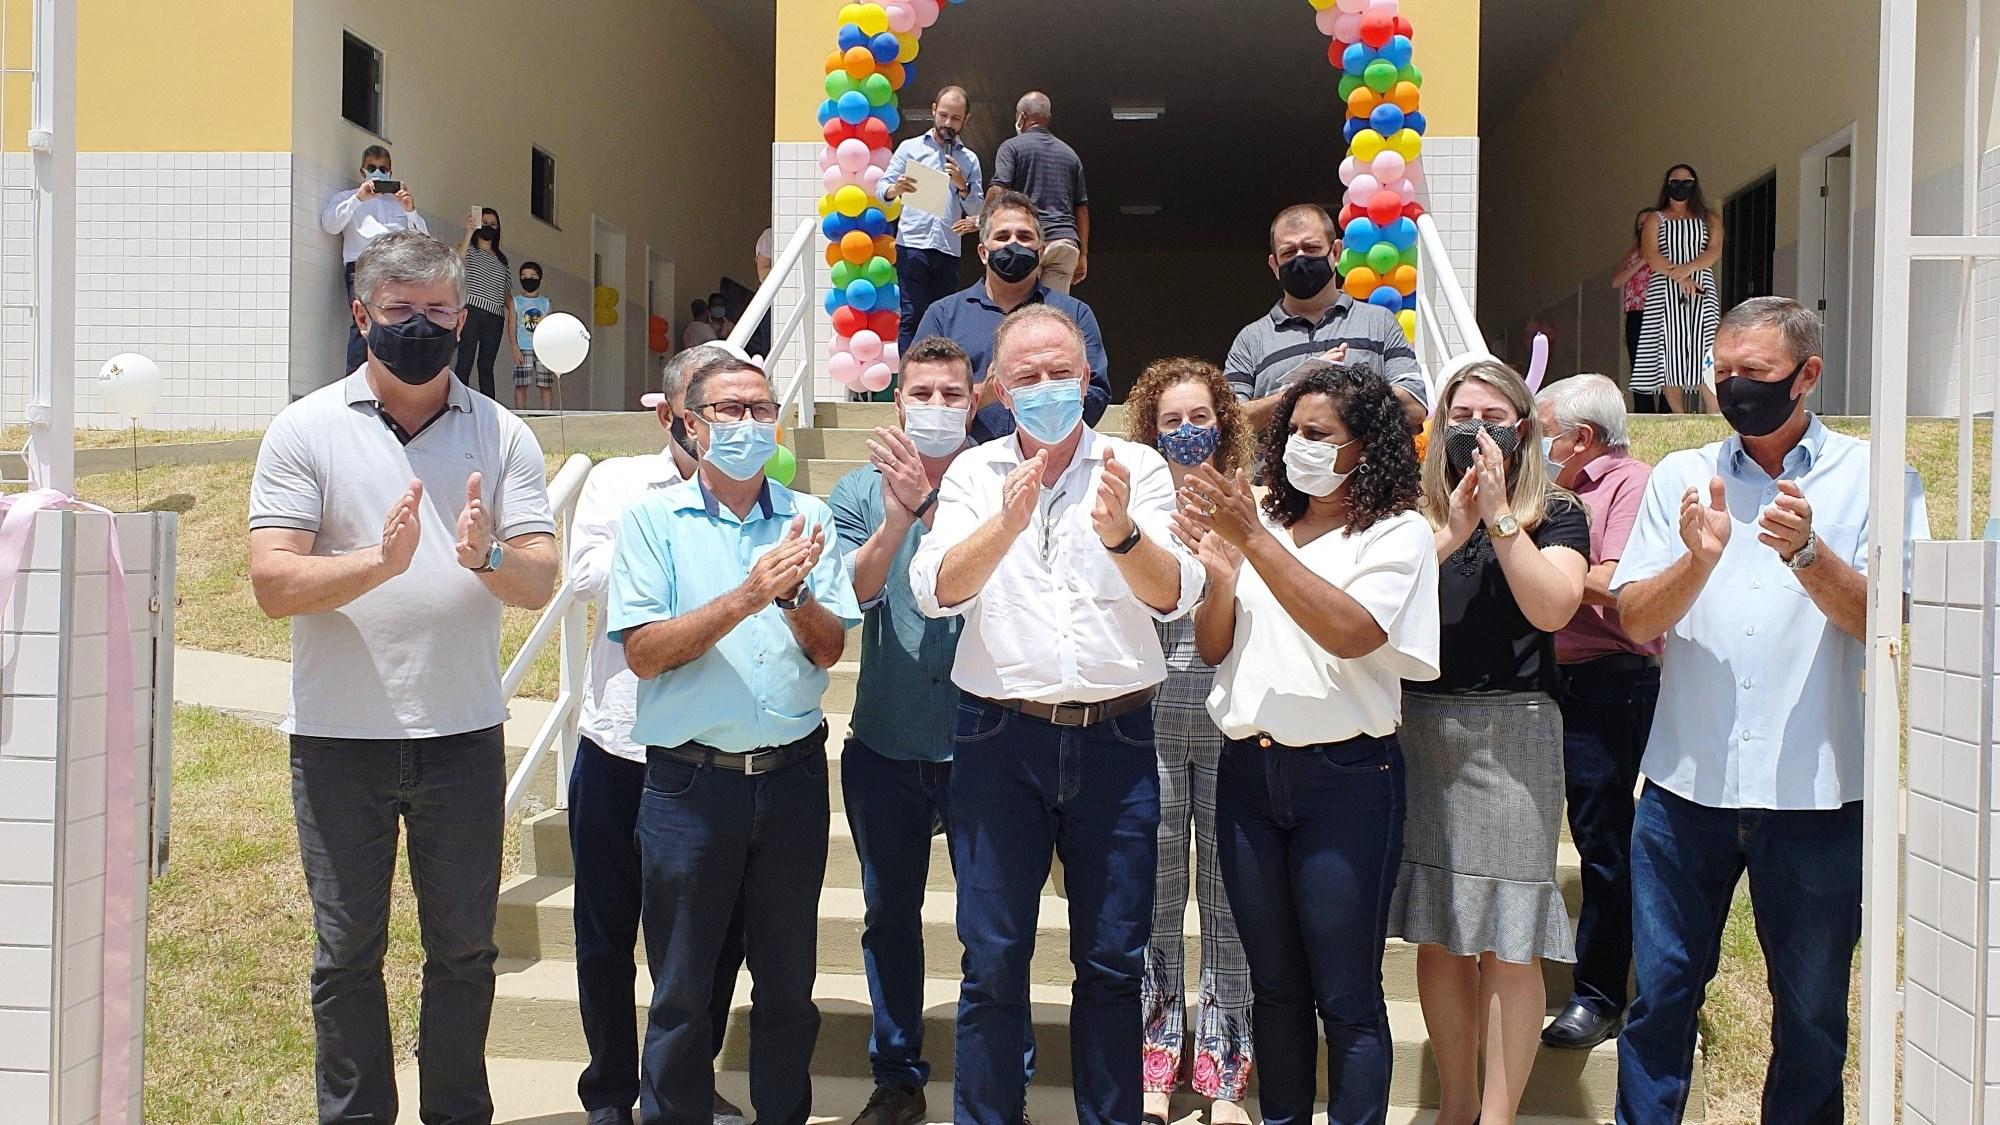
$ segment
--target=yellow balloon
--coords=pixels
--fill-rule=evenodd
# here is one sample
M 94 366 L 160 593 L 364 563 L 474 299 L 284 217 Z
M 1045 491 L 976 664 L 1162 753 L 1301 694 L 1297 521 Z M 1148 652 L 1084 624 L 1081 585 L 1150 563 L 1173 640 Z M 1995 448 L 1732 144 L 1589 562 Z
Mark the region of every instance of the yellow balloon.
M 860 216 L 869 206 L 869 197 L 861 187 L 851 184 L 841 187 L 834 195 L 834 207 L 843 215 L 851 218 Z
M 893 221 L 897 220 L 903 212 L 903 204 L 900 196 L 898 199 L 889 201 L 881 206 L 886 219 Z
M 1397 319 L 1407 340 L 1414 340 L 1416 336 L 1417 322 L 1417 315 L 1415 310 L 1407 309 L 1397 312 Z
M 838 23 L 843 25 L 848 24 L 858 24 L 861 17 L 862 4 L 856 3 L 849 3 L 842 6 L 839 12 Z
M 1310 0 L 1311 3 L 1315 10 L 1323 11 L 1333 7 L 1336 0 Z
M 905 33 L 897 36 L 900 46 L 897 61 L 906 64 L 915 60 L 919 52 L 919 39 L 915 33 Z
M 855 22 L 863 32 L 871 37 L 881 34 L 889 29 L 889 20 L 886 11 L 880 4 L 870 3 L 858 5 L 858 13 Z
M 818 202 L 817 207 L 819 217 L 823 219 L 834 210 L 835 205 L 833 196 L 829 194 L 821 197 Z
M 1356 134 L 1349 146 L 1350 154 L 1359 162 L 1364 164 L 1369 163 L 1384 150 L 1386 143 L 1381 134 L 1371 128 L 1362 130 Z
M 1389 146 L 1407 161 L 1413 161 L 1420 158 L 1422 146 L 1422 136 L 1412 129 L 1406 128 L 1397 132 L 1388 142 Z

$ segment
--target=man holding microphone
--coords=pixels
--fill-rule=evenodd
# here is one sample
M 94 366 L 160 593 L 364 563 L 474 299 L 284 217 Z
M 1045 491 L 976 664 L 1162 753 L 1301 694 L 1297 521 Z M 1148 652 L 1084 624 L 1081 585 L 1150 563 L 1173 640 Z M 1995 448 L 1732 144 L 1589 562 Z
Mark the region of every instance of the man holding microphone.
M 907 350 L 926 310 L 938 299 L 957 290 L 963 236 L 977 230 L 976 202 L 982 198 L 982 170 L 977 156 L 959 141 L 969 115 L 967 93 L 960 87 L 950 85 L 941 91 L 932 107 L 933 129 L 901 143 L 881 179 L 880 196 L 887 202 L 917 190 L 917 181 L 907 170 L 913 162 L 944 172 L 952 182 L 944 215 L 935 215 L 906 204 L 898 224 L 896 267 L 901 300 L 898 350 Z

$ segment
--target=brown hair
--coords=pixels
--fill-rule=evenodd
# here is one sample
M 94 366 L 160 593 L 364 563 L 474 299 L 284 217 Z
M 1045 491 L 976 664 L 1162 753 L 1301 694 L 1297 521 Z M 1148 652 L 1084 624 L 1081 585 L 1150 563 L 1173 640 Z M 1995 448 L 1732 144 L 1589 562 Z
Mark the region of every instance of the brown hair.
M 1191 357 L 1174 357 L 1154 361 L 1144 371 L 1126 401 L 1127 440 L 1156 449 L 1158 437 L 1157 421 L 1160 396 L 1169 389 L 1188 382 L 1206 386 L 1214 402 L 1218 442 L 1211 462 L 1224 476 L 1232 476 L 1247 463 L 1250 436 L 1241 406 L 1221 370 L 1205 360 Z
M 957 366 L 968 384 L 972 383 L 972 366 L 969 356 L 962 347 L 950 338 L 934 335 L 917 340 L 900 358 L 902 370 L 906 371 L 914 364 L 953 364 Z
M 1551 479 L 1541 452 L 1542 435 L 1538 405 L 1522 377 L 1508 365 L 1496 359 L 1474 361 L 1452 375 L 1438 392 L 1427 451 L 1422 467 L 1422 510 L 1435 529 L 1445 527 L 1449 523 L 1451 496 L 1462 475 L 1451 472 L 1446 456 L 1450 409 L 1458 390 L 1469 382 L 1479 381 L 1497 390 L 1515 411 L 1523 434 L 1506 468 L 1509 509 L 1524 530 L 1532 530 L 1542 524 L 1554 500 L 1573 497 Z
M 1322 227 L 1329 245 L 1340 239 L 1340 232 L 1331 214 L 1320 204 L 1306 203 L 1291 206 L 1280 212 L 1270 225 L 1268 239 L 1272 253 L 1276 254 L 1276 239 L 1279 232 L 1289 227 L 1317 221 Z

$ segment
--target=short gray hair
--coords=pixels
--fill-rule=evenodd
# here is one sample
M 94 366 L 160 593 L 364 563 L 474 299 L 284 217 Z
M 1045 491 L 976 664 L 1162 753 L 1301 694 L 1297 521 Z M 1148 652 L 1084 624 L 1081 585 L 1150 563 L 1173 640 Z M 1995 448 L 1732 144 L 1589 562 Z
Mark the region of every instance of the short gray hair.
M 1017 116 L 1034 120 L 1048 121 L 1052 115 L 1052 105 L 1049 96 L 1039 91 L 1032 91 L 1023 95 L 1017 104 Z
M 1721 318 L 1718 334 L 1775 326 L 1780 331 L 1790 356 L 1799 361 L 1822 356 L 1822 320 L 1818 314 L 1791 298 L 1775 296 L 1749 298 L 1733 308 Z
M 1585 373 L 1561 379 L 1546 386 L 1537 396 L 1537 403 L 1552 408 L 1555 425 L 1548 437 L 1568 432 L 1580 425 L 1591 426 L 1600 442 L 1610 449 L 1623 451 L 1629 448 L 1626 405 L 1623 393 L 1614 381 L 1601 374 Z
M 768 382 L 768 376 L 764 370 L 753 363 L 728 352 L 703 345 L 681 354 L 693 357 L 683 372 L 686 379 L 685 408 L 691 411 L 706 403 L 703 397 L 707 383 L 716 377 L 741 371 L 756 373 Z
M 1057 326 L 1071 339 L 1080 355 L 1088 362 L 1088 350 L 1084 334 L 1076 321 L 1059 309 L 1044 303 L 1035 303 L 1022 306 L 1004 318 L 994 332 L 991 363 L 997 372 L 1008 339 L 1014 332 L 1031 325 L 1045 323 Z M 1087 380 L 1090 372 L 1084 371 L 1080 376 Z
M 372 304 L 375 293 L 386 284 L 429 285 L 445 281 L 451 284 L 460 304 L 464 303 L 463 264 L 456 251 L 442 242 L 420 231 L 406 229 L 377 237 L 361 254 L 355 264 L 353 291 L 356 298 L 365 304 Z

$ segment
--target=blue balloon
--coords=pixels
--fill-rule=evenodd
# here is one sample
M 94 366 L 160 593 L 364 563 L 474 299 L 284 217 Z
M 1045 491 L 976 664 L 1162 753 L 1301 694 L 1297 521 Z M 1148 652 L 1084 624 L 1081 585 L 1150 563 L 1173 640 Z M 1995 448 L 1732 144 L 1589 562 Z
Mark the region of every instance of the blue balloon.
M 1379 57 L 1393 63 L 1399 71 L 1411 63 L 1413 56 L 1413 44 L 1407 36 L 1395 35 L 1379 52 Z
M 905 80 L 903 89 L 913 89 L 916 78 L 917 71 L 915 62 L 903 63 Z
M 1369 124 L 1376 132 L 1385 137 L 1392 135 L 1403 127 L 1406 115 L 1394 104 L 1384 102 L 1373 110 L 1368 119 Z
M 846 217 L 837 212 L 829 212 L 822 220 L 821 229 L 823 236 L 830 242 L 839 242 L 846 232 Z
M 894 34 L 886 31 L 866 43 L 878 66 L 895 62 L 901 50 L 901 43 Z
M 857 279 L 848 285 L 846 292 L 847 303 L 861 312 L 872 312 L 877 306 L 878 291 L 872 283 L 864 279 Z
M 1427 132 L 1427 120 L 1421 111 L 1411 111 L 1404 117 L 1404 127 L 1409 128 L 1421 136 Z
M 1401 308 L 1405 310 L 1414 311 L 1417 309 L 1417 296 L 1414 293 L 1402 298 Z
M 837 111 L 843 121 L 852 125 L 859 125 L 869 117 L 873 107 L 865 95 L 857 91 L 850 91 L 841 95 L 837 102 Z
M 880 208 L 871 206 L 865 210 L 856 222 L 856 228 L 866 233 L 872 238 L 879 237 L 890 232 L 890 224 L 885 214 Z
M 1357 217 L 1346 227 L 1343 244 L 1360 250 L 1365 253 L 1367 249 L 1383 239 L 1375 223 L 1366 217 Z
M 831 316 L 846 304 L 846 295 L 844 290 L 836 287 L 829 289 L 826 293 L 824 303 L 826 313 Z
M 1344 143 L 1351 145 L 1355 136 L 1368 127 L 1368 120 L 1360 118 L 1350 118 L 1345 121 L 1343 128 L 1343 139 Z
M 837 43 L 843 53 L 855 47 L 869 45 L 870 38 L 857 24 L 845 24 L 839 29 Z
M 1418 236 L 1416 225 L 1413 220 L 1406 217 L 1399 217 L 1379 231 L 1380 240 L 1387 241 L 1394 245 L 1399 252 L 1408 249 L 1416 244 Z
M 838 115 L 838 106 L 832 99 L 826 99 L 819 108 L 817 115 L 818 123 L 822 126 Z
M 901 124 L 900 113 L 894 100 L 882 106 L 874 107 L 871 111 L 873 115 L 881 120 L 887 129 L 892 133 L 898 130 Z
M 1375 60 L 1375 52 L 1362 43 L 1357 42 L 1349 45 L 1343 54 L 1342 69 L 1347 74 L 1359 77 L 1363 74 L 1368 64 Z
M 878 309 L 887 309 L 894 310 L 900 308 L 900 291 L 897 283 L 892 282 L 881 286 L 877 288 L 876 304 Z
M 1369 303 L 1394 311 L 1399 310 L 1402 306 L 1402 297 L 1393 286 L 1380 286 L 1368 298 Z

